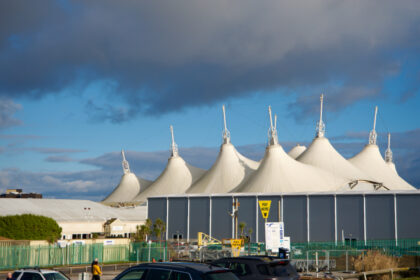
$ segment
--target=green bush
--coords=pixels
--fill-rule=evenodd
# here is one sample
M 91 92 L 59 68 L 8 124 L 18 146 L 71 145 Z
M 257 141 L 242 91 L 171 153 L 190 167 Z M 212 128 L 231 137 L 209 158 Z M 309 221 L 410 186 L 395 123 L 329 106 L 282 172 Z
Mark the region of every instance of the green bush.
M 21 215 L 5 216 L 0 216 L 0 236 L 16 240 L 46 240 L 50 242 L 54 242 L 61 237 L 61 232 L 62 230 L 54 219 L 43 216 L 28 214 Z

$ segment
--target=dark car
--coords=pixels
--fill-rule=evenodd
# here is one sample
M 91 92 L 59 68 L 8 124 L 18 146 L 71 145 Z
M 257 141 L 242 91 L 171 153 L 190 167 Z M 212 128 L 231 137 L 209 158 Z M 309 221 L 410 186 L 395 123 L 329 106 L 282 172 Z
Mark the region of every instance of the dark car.
M 138 265 L 127 269 L 114 278 L 114 280 L 240 280 L 231 271 L 220 267 L 207 264 L 195 263 L 185 263 L 170 262 L 166 263 L 147 263 Z
M 299 280 L 299 275 L 293 267 L 288 260 L 282 260 L 270 257 L 265 257 L 251 256 L 249 257 L 224 258 L 211 262 L 211 264 L 230 269 L 242 280 L 248 280 L 253 279 L 257 280 L 261 279 L 284 280 Z

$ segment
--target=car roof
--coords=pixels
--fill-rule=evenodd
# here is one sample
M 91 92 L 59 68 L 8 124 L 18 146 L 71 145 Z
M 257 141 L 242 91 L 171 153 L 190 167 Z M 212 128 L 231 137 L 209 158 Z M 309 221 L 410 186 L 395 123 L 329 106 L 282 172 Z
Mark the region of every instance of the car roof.
M 44 274 L 45 273 L 60 273 L 54 270 L 45 269 L 33 268 L 22 268 L 15 271 L 16 272 L 39 272 Z
M 149 263 L 141 264 L 134 267 L 158 268 L 175 269 L 186 271 L 194 270 L 197 271 L 204 273 L 224 270 L 228 271 L 228 269 L 223 268 L 209 264 L 198 263 L 188 262 L 162 262 L 158 263 Z
M 282 261 L 285 265 L 288 261 L 289 260 L 282 260 L 278 258 L 270 256 L 242 256 L 238 257 L 232 257 L 222 258 L 218 260 L 239 261 L 260 261 L 266 263 L 270 263 Z

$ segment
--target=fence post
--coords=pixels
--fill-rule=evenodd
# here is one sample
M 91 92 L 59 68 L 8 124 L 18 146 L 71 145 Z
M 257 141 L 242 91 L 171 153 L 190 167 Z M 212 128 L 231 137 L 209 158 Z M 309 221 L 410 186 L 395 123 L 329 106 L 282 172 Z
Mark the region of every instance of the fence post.
M 348 272 L 348 252 L 346 249 L 346 272 Z
M 309 273 L 309 252 L 307 249 L 306 256 L 307 254 L 306 263 L 306 272 Z
M 148 246 L 149 244 L 148 257 L 148 262 L 150 262 L 151 258 L 151 242 L 149 239 Z

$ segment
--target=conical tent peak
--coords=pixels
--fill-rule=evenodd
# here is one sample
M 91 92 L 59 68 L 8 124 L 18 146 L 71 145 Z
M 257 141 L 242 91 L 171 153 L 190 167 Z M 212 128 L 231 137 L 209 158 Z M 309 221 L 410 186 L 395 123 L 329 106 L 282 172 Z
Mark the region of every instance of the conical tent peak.
M 121 151 L 122 159 L 122 166 L 124 174 L 126 174 L 130 173 L 130 169 L 128 161 L 126 160 L 124 150 Z
M 222 133 L 223 141 L 224 144 L 230 143 L 230 132 L 227 128 L 226 115 L 225 109 L 225 105 L 222 106 L 223 115 L 223 119 L 224 129 Z
M 178 156 L 178 147 L 176 143 L 175 144 L 174 135 L 173 127 L 174 126 L 170 125 L 171 138 L 172 142 L 171 140 L 171 156 L 174 157 Z

